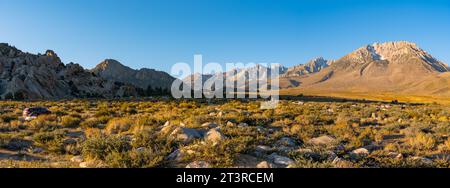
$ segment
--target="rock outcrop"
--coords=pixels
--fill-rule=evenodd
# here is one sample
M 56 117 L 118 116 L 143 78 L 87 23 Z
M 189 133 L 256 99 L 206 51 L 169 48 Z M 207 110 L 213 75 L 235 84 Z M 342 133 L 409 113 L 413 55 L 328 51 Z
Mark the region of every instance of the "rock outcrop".
M 136 87 L 132 85 L 102 78 L 86 70 L 78 64 L 72 63 L 64 64 L 55 52 L 51 50 L 47 50 L 44 54 L 32 54 L 20 51 L 16 48 L 4 43 L 0 44 L 0 97 L 3 99 L 13 99 L 17 100 L 28 99 L 57 99 L 94 97 L 107 98 L 133 96 L 137 96 Z

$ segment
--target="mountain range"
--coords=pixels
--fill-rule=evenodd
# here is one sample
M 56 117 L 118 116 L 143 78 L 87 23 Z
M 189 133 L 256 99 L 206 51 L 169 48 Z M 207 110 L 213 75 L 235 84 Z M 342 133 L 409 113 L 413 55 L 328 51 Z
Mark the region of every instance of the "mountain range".
M 397 42 L 376 43 L 362 47 L 334 61 L 327 67 L 315 73 L 302 76 L 290 76 L 281 78 L 280 82 L 283 88 L 294 88 L 305 91 L 314 91 L 324 93 L 341 92 L 380 93 L 392 93 L 410 95 L 450 96 L 449 73 L 450 69 L 447 65 L 436 59 L 413 43 L 403 41 Z
M 280 74 L 274 74 L 273 67 L 266 68 L 261 65 L 242 69 L 237 69 L 222 73 L 208 74 L 194 74 L 182 80 L 191 84 L 200 78 L 202 83 L 211 82 L 222 76 L 228 81 L 234 81 L 246 79 L 246 84 L 256 82 L 260 79 L 273 79 L 276 75 L 280 82 L 281 93 L 286 93 L 294 95 L 302 93 L 313 93 L 323 95 L 329 95 L 340 92 L 351 93 L 364 93 L 368 95 L 379 93 L 406 95 L 435 96 L 450 98 L 450 68 L 413 43 L 404 41 L 395 42 L 375 43 L 361 47 L 336 60 L 327 60 L 321 57 L 313 59 L 308 62 L 291 67 L 279 66 Z M 49 50 L 44 54 L 32 54 L 23 52 L 3 42 L 0 46 L 0 98 L 5 99 L 50 99 L 96 97 L 109 98 L 131 96 L 142 96 L 146 90 L 168 90 L 175 78 L 164 72 L 146 68 L 136 70 L 126 66 L 115 60 L 107 59 L 102 62 L 92 69 L 86 69 L 75 63 L 63 64 L 55 52 Z M 259 78 L 252 78 L 250 73 L 255 71 L 259 73 Z M 226 77 L 234 73 L 235 77 Z

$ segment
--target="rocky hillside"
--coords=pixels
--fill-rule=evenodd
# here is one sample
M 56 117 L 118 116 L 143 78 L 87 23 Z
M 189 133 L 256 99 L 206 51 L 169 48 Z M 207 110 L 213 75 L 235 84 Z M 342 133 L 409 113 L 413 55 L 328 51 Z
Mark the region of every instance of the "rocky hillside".
M 0 95 L 2 99 L 54 99 L 67 98 L 90 97 L 121 97 L 125 96 L 136 95 L 136 91 L 134 86 L 103 79 L 85 70 L 78 64 L 71 63 L 67 64 L 62 63 L 58 55 L 49 49 L 46 53 L 37 55 L 23 52 L 3 42 L 0 46 Z
M 131 84 L 143 89 L 147 89 L 149 87 L 154 88 L 152 89 L 159 88 L 170 89 L 172 83 L 175 79 L 167 73 L 162 71 L 157 71 L 153 69 L 143 68 L 144 69 L 135 70 L 131 68 L 126 66 L 115 60 L 107 59 L 100 63 L 93 69 L 90 71 L 105 79 L 110 80 Z
M 337 60 L 327 67 L 316 73 L 307 75 L 302 77 L 290 77 L 282 78 L 283 87 L 287 88 L 292 87 L 296 87 L 305 90 L 310 90 L 328 92 L 340 91 L 351 92 L 387 92 L 411 94 L 418 94 L 433 95 L 437 94 L 450 95 L 449 90 L 450 85 L 446 84 L 435 84 L 438 83 L 446 83 L 447 76 L 441 74 L 448 72 L 450 69 L 443 63 L 437 60 L 425 51 L 419 48 L 416 44 L 402 41 L 403 42 L 397 42 L 377 43 L 360 48 Z M 430 90 L 428 86 L 431 85 L 434 87 Z M 293 85 L 288 83 L 295 83 L 298 85 Z

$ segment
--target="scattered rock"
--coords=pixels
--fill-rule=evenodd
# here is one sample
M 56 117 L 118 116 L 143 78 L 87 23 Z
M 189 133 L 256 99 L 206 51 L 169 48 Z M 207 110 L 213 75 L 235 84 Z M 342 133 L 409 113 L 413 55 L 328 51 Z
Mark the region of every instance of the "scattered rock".
M 269 152 L 274 150 L 270 147 L 265 145 L 259 145 L 257 146 L 256 147 L 256 151 L 263 152 Z
M 79 167 L 82 168 L 91 168 L 92 166 L 90 165 L 93 165 L 89 162 L 81 162 L 80 164 L 79 162 Z
M 332 151 L 328 151 L 324 152 L 325 157 L 326 155 L 327 160 L 332 161 L 337 157 L 336 153 L 335 153 Z
M 144 147 L 140 147 L 136 149 L 136 151 L 141 152 L 145 151 L 147 149 Z
M 413 156 L 415 157 L 411 157 L 412 160 L 417 161 L 425 165 L 432 165 L 433 163 L 434 162 L 430 159 L 423 157 Z
M 261 126 L 257 126 L 256 128 L 258 132 L 264 132 L 264 128 Z
M 64 139 L 63 142 L 64 145 L 72 145 L 77 143 L 77 140 L 70 138 L 66 138 L 68 139 Z
M 30 148 L 28 151 L 28 152 L 33 153 L 41 153 L 45 150 L 43 148 L 37 147 L 33 147 L 35 148 Z
M 239 122 L 238 127 L 248 127 L 248 124 L 246 123 L 240 123 Z
M 227 138 L 221 133 L 220 129 L 216 128 L 212 129 L 211 129 L 206 133 L 205 138 L 205 140 L 214 144 L 216 144 L 220 142 L 225 139 Z
M 292 151 L 296 149 L 295 147 L 285 146 L 278 146 L 276 147 L 277 151 L 284 153 L 287 153 Z
M 68 132 L 67 131 L 66 136 L 73 138 L 80 138 L 85 136 L 85 133 L 82 131 L 76 131 L 74 132 Z
M 235 123 L 234 123 L 230 121 L 228 121 L 226 125 L 229 126 L 235 126 Z
M 366 150 L 373 151 L 383 149 L 383 147 L 375 144 L 371 144 L 369 145 L 362 147 L 366 149 L 368 149 Z
M 75 156 L 70 159 L 71 162 L 82 163 L 84 160 L 82 156 Z M 80 166 L 81 168 L 81 163 Z
M 365 157 L 369 155 L 370 154 L 369 150 L 368 150 L 365 148 L 360 148 L 355 150 L 354 150 L 349 154 L 353 157 L 356 158 Z
M 181 127 L 177 127 L 170 135 L 170 137 L 171 137 L 178 141 L 182 142 L 186 144 L 190 143 L 195 139 L 200 138 L 203 136 L 195 129 Z
M 326 135 L 325 135 L 323 136 L 322 136 L 310 139 L 307 143 L 314 145 L 330 145 L 336 143 L 336 139 Z
M 211 168 L 211 166 L 208 162 L 204 161 L 195 161 L 190 163 L 185 167 L 188 168 Z
M 332 162 L 333 165 L 337 168 L 353 168 L 354 166 L 354 164 L 350 161 L 336 157 Z
M 289 165 L 293 165 L 295 162 L 291 159 L 287 157 L 281 156 L 275 153 L 272 153 L 268 158 L 276 164 L 281 165 L 287 166 Z
M 167 160 L 171 160 L 179 162 L 182 161 L 183 157 L 184 157 L 184 153 L 179 149 L 176 150 L 167 156 Z
M 266 161 L 263 161 L 259 163 L 256 165 L 256 168 L 273 168 L 273 164 L 270 163 Z
M 208 122 L 203 124 L 202 123 L 201 127 L 204 128 L 210 129 L 218 127 L 220 125 L 213 123 Z
M 239 154 L 235 157 L 235 161 L 233 167 L 240 168 L 254 168 L 258 165 L 258 161 L 259 161 L 255 156 L 244 154 Z
M 163 126 L 163 127 L 167 127 L 171 125 L 170 121 L 166 121 L 164 125 Z
M 398 159 L 403 159 L 403 155 L 401 153 L 393 152 L 389 152 L 387 155 L 388 157 Z
M 295 143 L 297 142 L 292 139 L 293 138 L 286 137 L 281 138 L 280 140 L 278 140 L 276 144 L 279 146 L 295 147 L 297 144 Z

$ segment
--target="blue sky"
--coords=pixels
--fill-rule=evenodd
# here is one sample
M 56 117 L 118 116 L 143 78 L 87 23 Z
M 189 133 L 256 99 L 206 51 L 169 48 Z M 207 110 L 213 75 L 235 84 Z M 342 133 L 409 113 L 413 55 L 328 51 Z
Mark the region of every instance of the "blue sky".
M 322 56 L 327 59 L 336 59 L 361 46 L 375 42 L 405 40 L 415 42 L 422 48 L 446 63 L 450 63 L 450 1 L 392 1 L 363 1 L 349 0 L 335 1 L 307 0 L 303 1 L 279 0 L 122 0 L 73 0 L 69 1 L 53 0 L 0 0 L 1 19 L 0 26 L 0 42 L 7 42 L 25 51 L 34 53 L 43 52 L 47 49 L 55 50 L 65 63 L 76 62 L 90 69 L 107 57 L 116 59 L 133 68 L 147 67 L 167 71 L 177 62 L 193 62 L 193 54 L 202 54 L 205 62 L 227 63 L 232 62 L 278 63 L 288 66 L 303 63 L 312 58 Z

